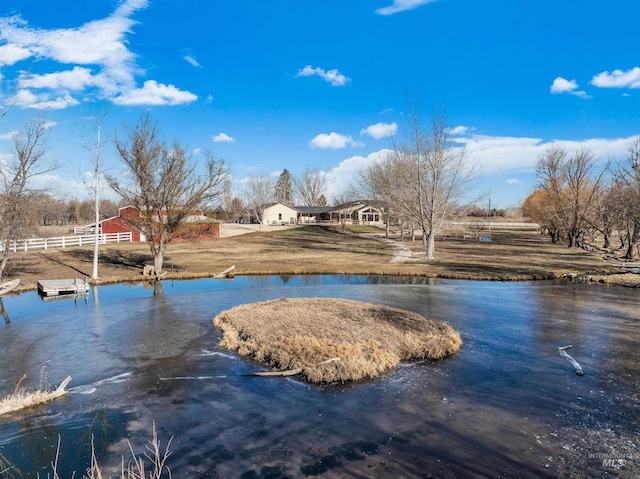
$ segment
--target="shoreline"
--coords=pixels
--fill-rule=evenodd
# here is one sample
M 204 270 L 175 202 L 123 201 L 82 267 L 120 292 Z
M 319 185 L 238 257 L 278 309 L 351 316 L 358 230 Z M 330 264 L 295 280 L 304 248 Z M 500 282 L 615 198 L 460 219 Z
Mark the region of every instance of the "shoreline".
M 427 261 L 419 241 L 384 236 L 383 232 L 361 229 L 343 233 L 334 228 L 318 226 L 304 227 L 266 227 L 260 232 L 241 224 L 223 229 L 223 236 L 217 239 L 172 242 L 165 254 L 165 280 L 184 280 L 212 278 L 234 265 L 233 276 L 298 275 L 337 275 L 430 278 L 477 281 L 534 281 L 566 278 L 577 282 L 632 287 L 640 287 L 640 274 L 620 272 L 611 262 L 611 252 L 594 250 L 589 252 L 552 243 L 537 231 L 529 229 L 506 229 L 493 231 L 493 241 L 488 243 L 459 239 L 441 239 L 436 242 L 436 259 Z M 13 292 L 36 291 L 38 280 L 91 277 L 93 255 L 91 248 L 83 246 L 64 249 L 50 249 L 17 254 L 12 261 L 12 269 L 4 279 L 19 278 L 22 282 Z M 154 281 L 142 275 L 143 266 L 153 263 L 147 243 L 109 243 L 100 246 L 99 281 L 88 280 L 88 284 L 109 284 Z
M 640 288 L 640 275 L 632 273 L 613 273 L 605 275 L 585 275 L 573 278 L 561 277 L 551 274 L 547 277 L 535 277 L 519 276 L 510 278 L 500 277 L 467 277 L 458 274 L 442 275 L 373 273 L 352 273 L 320 271 L 320 272 L 280 271 L 261 273 L 248 273 L 238 274 L 228 278 L 217 278 L 222 280 L 240 276 L 304 276 L 327 275 L 362 276 L 378 276 L 452 280 L 463 281 L 510 282 L 545 281 L 559 279 L 585 284 L 611 286 L 619 286 L 633 288 Z M 88 284 L 92 286 L 109 285 L 128 283 L 140 283 L 144 282 L 153 283 L 155 279 L 146 278 L 140 274 L 139 276 L 132 276 L 113 278 L 109 277 L 101 278 L 96 282 L 88 278 Z M 190 273 L 174 274 L 168 273 L 159 281 L 178 280 L 215 279 L 216 274 L 196 273 Z M 21 285 L 11 292 L 17 293 L 37 291 L 37 284 L 29 284 Z

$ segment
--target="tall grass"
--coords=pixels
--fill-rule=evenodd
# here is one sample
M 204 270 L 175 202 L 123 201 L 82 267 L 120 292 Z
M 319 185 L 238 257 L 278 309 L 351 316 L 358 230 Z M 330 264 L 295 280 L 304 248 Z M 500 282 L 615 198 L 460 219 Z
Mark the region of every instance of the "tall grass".
M 416 359 L 440 359 L 458 351 L 462 343 L 459 333 L 447 324 L 427 319 L 416 313 L 381 305 L 338 299 L 283 299 L 239 306 L 214 317 L 214 325 L 222 331 L 221 346 L 258 361 L 278 371 L 301 369 L 306 380 L 313 383 L 359 380 L 373 378 L 395 367 L 401 361 Z M 340 357 L 340 361 L 324 362 L 330 358 Z
M 34 390 L 30 390 L 21 386 L 27 374 L 22 376 L 10 394 L 0 399 L 0 416 L 12 412 L 47 402 L 66 394 L 65 387 L 71 381 L 71 377 L 67 377 L 55 390 L 50 390 L 48 386 L 46 377 L 45 366 L 42 366 L 40 373 L 40 379 L 38 387 Z
M 171 479 L 171 471 L 167 464 L 167 460 L 171 454 L 170 447 L 173 437 L 168 442 L 166 447 L 162 448 L 156 432 L 155 421 L 152 427 L 152 438 L 146 446 L 146 452 L 142 455 L 136 455 L 130 442 L 127 440 L 131 456 L 127 463 L 122 455 L 120 475 L 116 477 L 122 479 L 160 479 L 164 477 Z M 91 454 L 91 464 L 81 479 L 106 479 L 112 477 L 104 475 L 95 455 L 95 450 L 92 439 Z M 59 438 L 57 452 L 54 460 L 51 465 L 52 469 L 52 473 L 47 475 L 47 479 L 61 479 L 58 473 L 58 463 L 60 451 L 60 440 Z M 74 473 L 71 479 L 75 479 L 75 473 Z

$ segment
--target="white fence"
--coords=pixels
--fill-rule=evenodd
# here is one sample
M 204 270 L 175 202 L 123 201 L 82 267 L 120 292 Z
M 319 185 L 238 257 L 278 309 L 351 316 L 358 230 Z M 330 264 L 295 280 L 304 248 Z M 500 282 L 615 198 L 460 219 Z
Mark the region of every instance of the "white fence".
M 445 223 L 449 225 L 459 225 L 471 227 L 474 226 L 481 226 L 485 228 L 489 227 L 489 224 L 491 227 L 508 228 L 539 228 L 539 225 L 537 223 L 527 222 L 518 222 L 504 221 L 490 220 L 492 221 L 484 220 L 475 221 L 463 220 L 454 220 L 445 222 Z
M 58 248 L 65 248 L 77 246 L 84 246 L 93 245 L 95 240 L 95 235 L 78 235 L 76 236 L 67 236 L 47 238 L 35 238 L 13 241 L 10 245 L 10 250 L 14 252 L 22 251 L 43 250 Z M 132 232 L 125 233 L 108 233 L 99 235 L 99 244 L 105 244 L 111 242 L 132 242 Z

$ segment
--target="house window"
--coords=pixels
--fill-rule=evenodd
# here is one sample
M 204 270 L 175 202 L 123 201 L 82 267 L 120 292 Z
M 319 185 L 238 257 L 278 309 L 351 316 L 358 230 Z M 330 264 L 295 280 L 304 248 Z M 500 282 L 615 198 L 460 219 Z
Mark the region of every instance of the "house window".
M 279 213 L 278 216 L 278 220 L 282 221 L 280 220 L 282 220 L 282 213 Z

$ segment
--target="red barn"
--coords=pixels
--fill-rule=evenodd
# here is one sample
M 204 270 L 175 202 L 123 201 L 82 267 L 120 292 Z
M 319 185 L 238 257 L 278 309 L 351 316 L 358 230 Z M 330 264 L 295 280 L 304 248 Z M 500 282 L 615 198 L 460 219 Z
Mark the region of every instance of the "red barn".
M 212 239 L 220 237 L 220 222 L 208 218 L 201 212 L 197 212 L 188 217 L 180 232 L 180 236 L 174 239 L 174 241 L 180 241 L 198 239 Z M 117 233 L 132 232 L 132 242 L 144 242 L 148 239 L 138 231 L 130 224 L 139 221 L 140 215 L 139 211 L 135 208 L 130 206 L 120 208 L 118 216 L 106 219 L 100 222 L 101 233 L 105 234 L 110 233 Z

